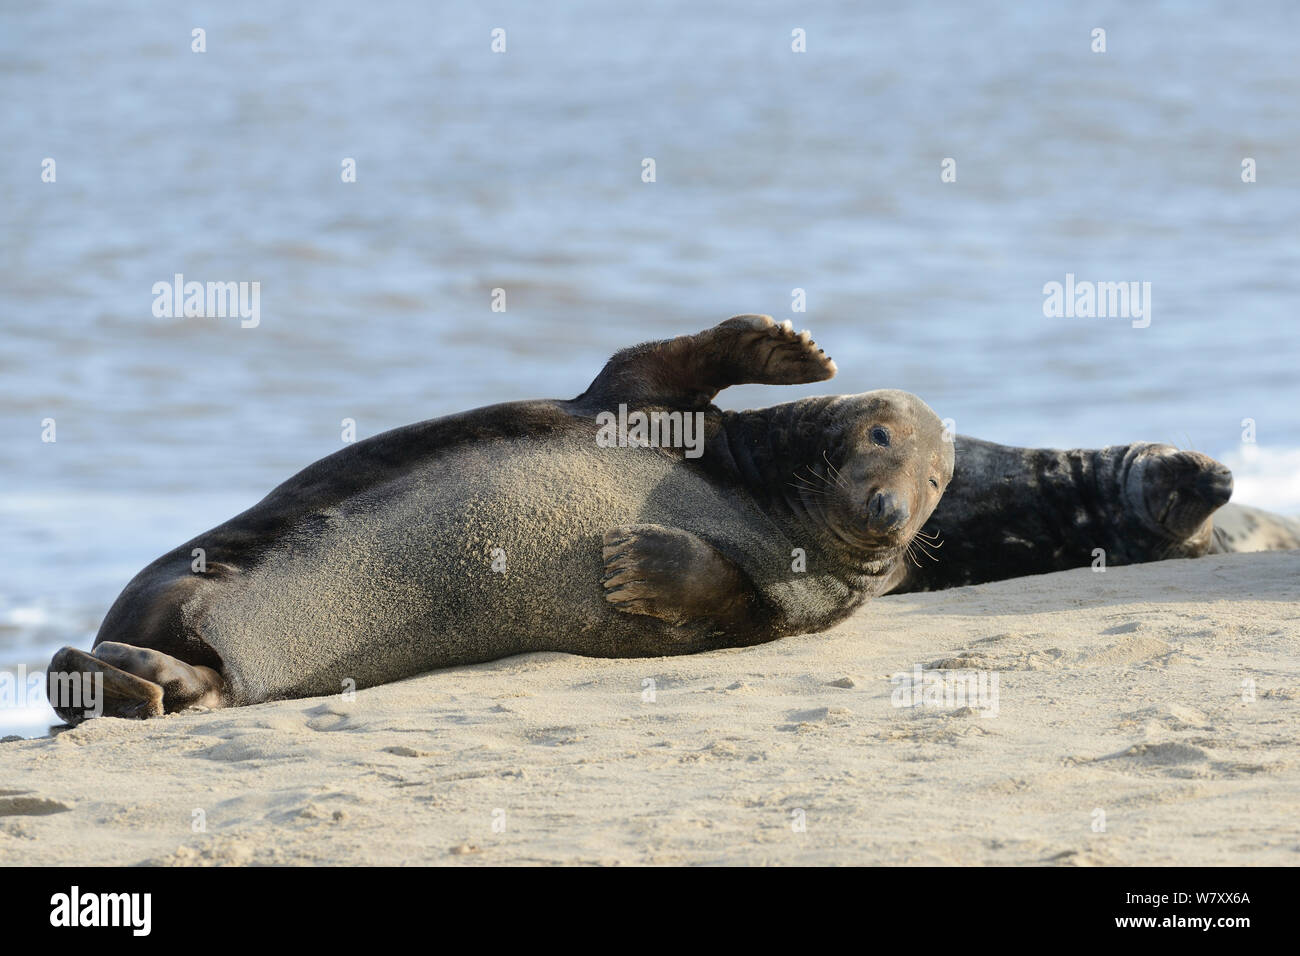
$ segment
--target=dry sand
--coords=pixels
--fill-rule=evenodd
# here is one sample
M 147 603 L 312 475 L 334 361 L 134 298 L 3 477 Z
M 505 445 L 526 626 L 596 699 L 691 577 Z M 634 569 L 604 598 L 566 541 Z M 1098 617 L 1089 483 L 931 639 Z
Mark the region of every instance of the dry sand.
M 0 743 L 0 862 L 32 864 L 416 864 L 594 863 L 953 864 L 1300 864 L 1300 552 L 1222 556 L 1092 572 L 1083 570 L 875 602 L 832 632 L 686 658 L 603 660 L 540 653 L 434 674 L 340 698 L 297 700 L 141 722 L 100 718 L 50 739 Z M 979 669 L 998 676 L 997 716 L 978 707 L 894 706 L 892 676 L 919 664 L 936 669 Z

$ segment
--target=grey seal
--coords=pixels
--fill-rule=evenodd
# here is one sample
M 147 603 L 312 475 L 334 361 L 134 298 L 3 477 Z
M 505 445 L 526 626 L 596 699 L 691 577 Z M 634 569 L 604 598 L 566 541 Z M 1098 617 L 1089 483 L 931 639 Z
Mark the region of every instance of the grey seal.
M 212 707 L 329 694 L 529 651 L 562 651 L 601 657 L 662 656 L 753 644 L 830 627 L 881 591 L 951 481 L 955 453 L 939 418 L 918 397 L 894 390 L 809 398 L 758 410 L 722 411 L 711 403 L 720 390 L 739 383 L 795 384 L 828 380 L 837 368 L 807 333 L 761 315 L 742 315 L 695 334 L 619 351 L 578 398 L 504 403 L 402 427 L 349 446 L 305 468 L 247 511 L 155 560 L 130 582 L 107 614 L 90 653 L 64 647 L 49 666 L 51 701 L 64 719 L 74 723 L 85 714 L 57 695 L 57 675 L 103 677 L 103 713 L 146 718 L 196 705 Z M 602 441 L 611 424 L 638 413 L 659 414 L 671 438 L 682 438 L 690 422 L 702 437 L 695 457 L 678 441 L 647 443 L 643 429 L 626 440 Z M 205 556 L 202 574 L 191 569 L 196 548 Z
M 1212 553 L 1229 553 L 1300 549 L 1300 520 L 1248 506 L 1229 503 L 1214 516 Z
M 914 559 L 897 567 L 888 589 L 895 593 L 934 590 L 1095 565 L 1114 566 L 1177 558 L 1191 558 L 1226 549 L 1222 534 L 1216 539 L 1215 514 L 1229 499 L 1233 485 L 1230 469 L 1204 454 L 1157 443 L 1141 442 L 1095 449 L 1060 450 L 1013 447 L 960 435 L 955 437 L 957 467 L 950 487 L 918 536 Z

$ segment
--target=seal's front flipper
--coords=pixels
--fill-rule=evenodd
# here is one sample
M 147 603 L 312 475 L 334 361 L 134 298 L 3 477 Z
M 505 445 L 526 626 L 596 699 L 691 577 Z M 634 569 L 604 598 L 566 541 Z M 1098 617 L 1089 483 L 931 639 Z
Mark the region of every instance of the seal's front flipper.
M 693 335 L 635 346 L 615 354 L 590 386 L 575 402 L 607 410 L 623 403 L 634 407 L 705 408 L 721 389 L 738 384 L 802 384 L 830 379 L 836 372 L 835 364 L 813 341 L 807 331 L 796 332 L 789 321 L 777 323 L 769 315 L 737 315 L 712 328 Z
M 738 567 L 701 538 L 687 531 L 651 524 L 619 526 L 605 533 L 602 554 L 605 572 L 602 580 L 607 600 L 622 612 L 655 617 L 677 626 L 702 621 L 719 631 L 742 631 L 757 624 L 761 604 L 753 587 Z
M 74 725 L 92 717 L 105 716 L 141 719 L 160 716 L 164 713 L 163 688 L 158 684 L 125 671 L 83 651 L 65 646 L 54 655 L 46 675 L 47 693 L 51 706 L 64 721 Z

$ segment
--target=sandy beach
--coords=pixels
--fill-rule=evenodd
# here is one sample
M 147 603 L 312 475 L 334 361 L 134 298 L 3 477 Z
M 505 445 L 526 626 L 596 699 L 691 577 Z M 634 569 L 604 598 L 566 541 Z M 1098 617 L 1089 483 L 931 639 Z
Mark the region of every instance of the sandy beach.
M 883 598 L 831 632 L 687 658 L 604 660 L 540 653 L 426 676 L 341 697 L 288 701 L 139 722 L 99 718 L 50 738 L 0 744 L 0 862 L 7 864 L 877 864 L 1300 864 L 1300 552 L 1237 555 L 1047 575 L 943 592 Z M 908 700 L 919 664 L 924 684 L 982 672 L 987 696 L 971 706 L 935 699 Z

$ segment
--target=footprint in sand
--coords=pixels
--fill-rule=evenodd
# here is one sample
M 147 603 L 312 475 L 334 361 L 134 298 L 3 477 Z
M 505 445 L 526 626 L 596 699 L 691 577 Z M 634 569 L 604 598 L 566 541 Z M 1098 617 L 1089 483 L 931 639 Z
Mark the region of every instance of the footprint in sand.
M 27 791 L 0 790 L 0 817 L 9 816 L 42 816 L 71 811 L 74 807 L 64 802 L 38 796 Z
M 1177 742 L 1138 744 L 1116 753 L 1098 759 L 1101 760 L 1130 760 L 1142 766 L 1156 769 L 1202 763 L 1208 763 L 1210 755 L 1204 750 L 1192 744 Z
M 416 758 L 436 756 L 436 754 L 430 751 L 426 751 L 402 745 L 383 747 L 382 752 L 403 757 Z
M 1082 653 L 1075 662 L 1079 666 L 1107 666 L 1146 663 L 1169 657 L 1175 649 L 1166 642 L 1154 637 L 1134 637 L 1116 643 L 1095 651 Z

